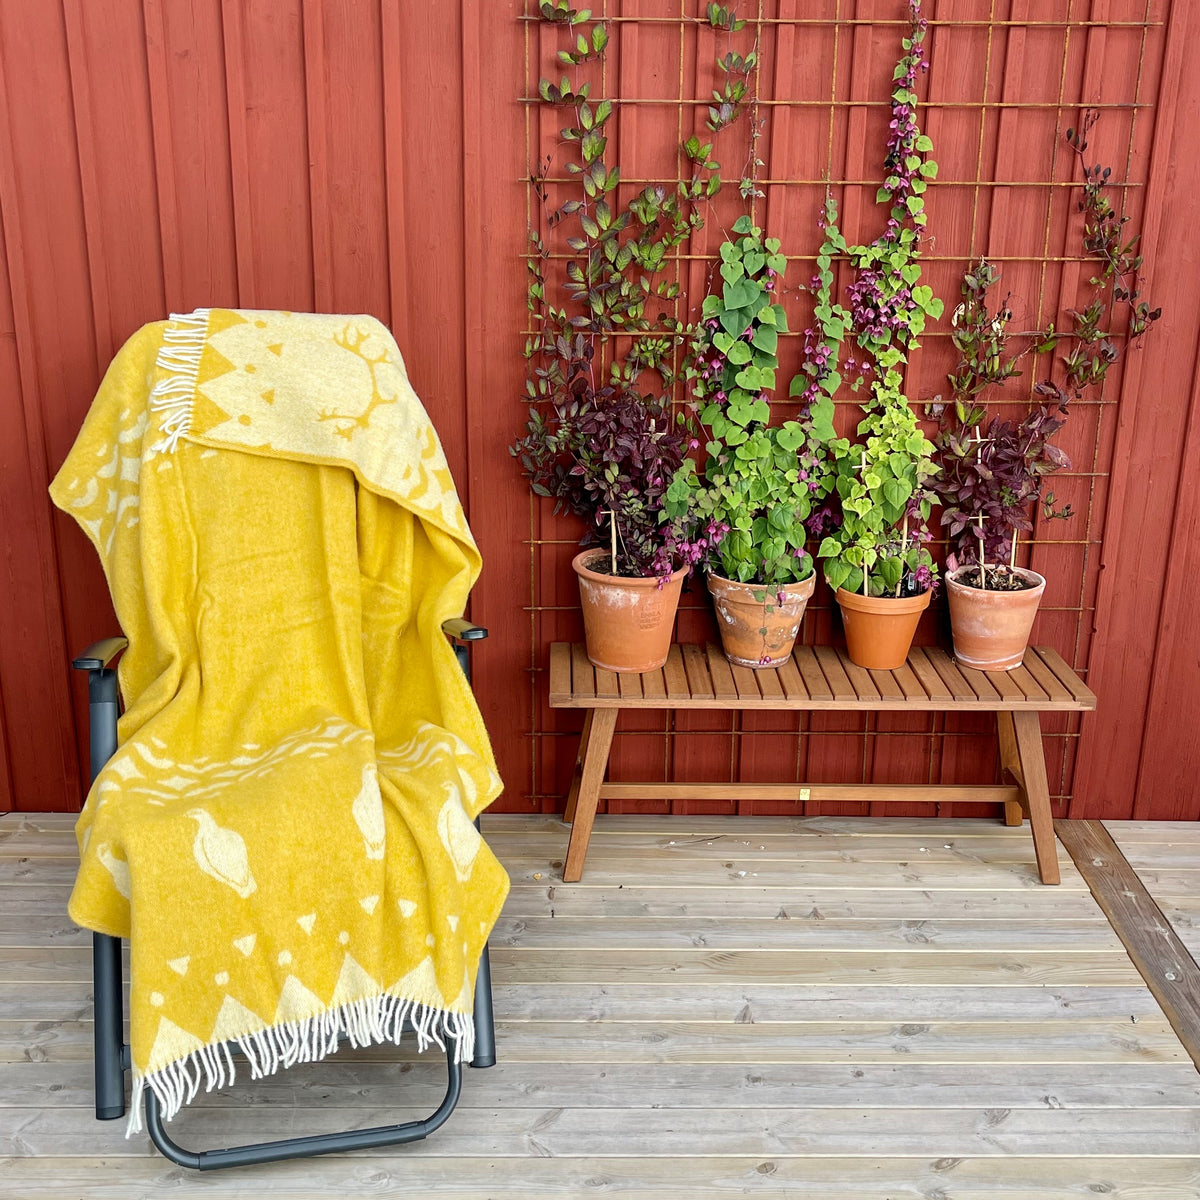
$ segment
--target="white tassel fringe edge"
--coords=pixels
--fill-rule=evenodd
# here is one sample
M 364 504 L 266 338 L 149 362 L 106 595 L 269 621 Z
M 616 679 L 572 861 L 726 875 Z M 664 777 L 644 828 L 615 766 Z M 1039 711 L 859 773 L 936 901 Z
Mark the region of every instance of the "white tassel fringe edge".
M 474 1023 L 472 1014 L 449 1012 L 389 993 L 342 1005 L 302 1020 L 282 1023 L 221 1043 L 205 1046 L 146 1076 L 134 1071 L 130 1115 L 125 1137 L 142 1130 L 141 1112 L 144 1087 L 150 1087 L 159 1101 L 167 1122 L 196 1097 L 203 1083 L 206 1093 L 235 1083 L 236 1071 L 230 1045 L 236 1044 L 249 1062 L 251 1079 L 259 1079 L 299 1063 L 320 1061 L 336 1050 L 341 1036 L 357 1048 L 388 1042 L 399 1045 L 406 1022 L 415 1030 L 418 1053 L 435 1043 L 444 1053 L 447 1039 L 455 1041 L 455 1062 L 468 1061 L 474 1054 Z
M 166 373 L 156 384 L 151 393 L 149 406 L 152 413 L 162 414 L 157 426 L 163 437 L 151 447 L 151 453 L 174 452 L 179 441 L 190 429 L 199 364 L 208 330 L 210 308 L 200 308 L 189 314 L 172 314 L 163 336 L 163 343 L 156 360 L 156 366 Z

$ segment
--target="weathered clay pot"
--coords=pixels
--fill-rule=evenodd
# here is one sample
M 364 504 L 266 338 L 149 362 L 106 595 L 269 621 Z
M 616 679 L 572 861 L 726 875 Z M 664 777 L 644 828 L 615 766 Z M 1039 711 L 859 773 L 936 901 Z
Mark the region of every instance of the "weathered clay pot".
M 752 668 L 780 666 L 790 658 L 806 607 L 815 587 L 815 572 L 801 582 L 784 585 L 768 585 L 736 582 L 708 573 L 707 585 L 714 602 L 723 648 L 727 658 L 736 665 Z
M 1021 665 L 1046 582 L 1039 573 L 1016 567 L 1016 573 L 1037 586 L 1018 591 L 995 591 L 967 586 L 955 578 L 969 568 L 963 567 L 946 577 L 955 658 L 963 665 L 980 670 L 1011 670 Z
M 572 567 L 578 575 L 588 658 L 595 666 L 617 672 L 639 672 L 657 669 L 665 663 L 670 646 L 685 568 L 678 570 L 662 585 L 657 577 L 639 578 L 615 576 L 589 570 L 588 562 L 607 557 L 603 550 L 588 549 L 573 558 Z
M 846 635 L 848 655 L 853 663 L 869 669 L 895 669 L 904 665 L 922 613 L 928 606 L 931 594 L 927 591 L 911 597 L 870 597 L 839 588 L 835 595 L 841 610 Z

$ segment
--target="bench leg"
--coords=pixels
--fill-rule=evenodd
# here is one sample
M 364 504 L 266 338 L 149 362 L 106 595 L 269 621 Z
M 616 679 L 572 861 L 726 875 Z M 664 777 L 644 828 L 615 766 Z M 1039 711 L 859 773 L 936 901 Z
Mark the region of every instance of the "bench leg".
M 586 713 L 580 737 L 578 752 L 564 814 L 564 820 L 568 825 L 574 822 L 577 808 L 584 760 L 587 756 L 587 749 L 590 741 L 595 709 L 589 709 Z
M 1061 881 L 1042 741 L 1039 713 L 1026 711 L 1012 714 L 1017 751 L 1032 831 L 1040 879 L 1045 884 L 1057 884 Z
M 999 710 L 996 714 L 1001 763 L 1004 771 L 1014 778 L 1023 791 L 1024 785 L 1012 716 L 1010 712 Z M 1005 801 L 1005 826 L 1022 826 L 1024 811 L 1021 803 L 1017 801 Z
M 605 774 L 618 712 L 617 708 L 598 708 L 590 711 L 581 738 L 579 756 L 566 816 L 572 825 L 563 875 L 564 882 L 580 881 L 599 799 L 600 788 Z

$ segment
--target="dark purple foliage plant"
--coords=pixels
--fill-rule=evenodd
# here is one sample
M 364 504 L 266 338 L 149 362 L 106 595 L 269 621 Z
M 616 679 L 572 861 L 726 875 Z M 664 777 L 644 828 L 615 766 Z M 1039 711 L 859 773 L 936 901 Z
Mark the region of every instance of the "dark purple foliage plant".
M 712 145 L 692 136 L 679 147 L 686 175 L 673 186 L 649 184 L 622 204 L 621 171 L 612 159 L 609 135 L 616 111 L 612 100 L 593 93 L 610 76 L 599 67 L 609 48 L 608 24 L 564 0 L 540 0 L 539 19 L 561 31 L 566 45 L 555 58 L 576 77 L 541 78 L 537 94 L 545 110 L 561 114 L 558 179 L 551 173 L 555 153 L 540 157 L 529 179 L 541 204 L 539 223 L 530 235 L 526 398 L 531 406 L 523 433 L 509 448 L 538 495 L 554 498 L 556 512 L 570 512 L 585 520 L 584 545 L 602 544 L 610 549 L 613 574 L 666 577 L 675 565 L 672 537 L 660 518 L 665 489 L 693 443 L 686 414 L 671 411 L 677 360 L 690 332 L 670 310 L 680 293 L 680 283 L 662 277 L 674 263 L 673 253 L 703 222 L 703 207 L 721 188 L 720 164 L 712 160 Z M 730 81 L 709 128 L 715 131 L 735 121 L 745 104 L 745 80 L 757 63 L 753 50 L 748 56 L 729 54 L 718 63 Z M 731 34 L 743 27 L 726 7 L 713 4 L 708 14 L 711 26 Z M 656 395 L 650 378 L 662 386 Z

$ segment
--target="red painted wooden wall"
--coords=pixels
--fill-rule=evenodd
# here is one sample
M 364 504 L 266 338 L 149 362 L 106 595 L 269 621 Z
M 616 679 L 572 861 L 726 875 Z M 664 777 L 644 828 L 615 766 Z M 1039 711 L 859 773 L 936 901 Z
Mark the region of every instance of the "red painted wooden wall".
M 82 534 L 48 506 L 46 486 L 69 447 L 108 359 L 131 330 L 170 311 L 212 305 L 371 312 L 390 324 L 445 443 L 487 564 L 472 610 L 494 635 L 479 658 L 479 692 L 508 784 L 504 808 L 553 810 L 565 789 L 578 719 L 545 708 L 545 644 L 580 632 L 568 562 L 577 529 L 532 499 L 505 451 L 523 418 L 524 269 L 531 161 L 552 147 L 558 122 L 528 102 L 561 37 L 526 14 L 526 0 L 49 0 L 0 7 L 0 811 L 77 809 L 85 724 L 83 681 L 68 678 L 70 653 L 114 627 L 102 577 Z M 1077 405 L 1063 439 L 1075 466 L 1053 486 L 1077 511 L 1072 521 L 1039 525 L 1031 561 L 1052 579 L 1035 637 L 1055 644 L 1100 693 L 1101 710 L 1083 721 L 1046 720 L 1051 780 L 1062 815 L 1198 818 L 1200 663 L 1193 632 L 1200 618 L 1200 159 L 1200 75 L 1185 69 L 1185 48 L 1200 40 L 1200 11 L 1182 0 L 925 0 L 933 25 L 923 119 L 942 171 L 929 196 L 928 276 L 953 309 L 964 264 L 982 252 L 999 262 L 1019 321 L 1059 320 L 1084 292 L 1071 164 L 1060 137 L 1085 103 L 1104 108 L 1092 145 L 1121 181 L 1127 210 L 1142 229 L 1151 297 L 1166 310 L 1160 326 L 1093 403 Z M 875 235 L 873 196 L 903 0 L 740 0 L 762 54 L 759 217 L 790 256 L 792 329 L 803 328 L 819 201 L 830 179 L 852 238 Z M 971 719 L 723 716 L 630 719 L 614 750 L 614 773 L 628 778 L 988 781 L 997 768 L 987 724 Z M 613 33 L 602 82 L 619 102 L 611 153 L 628 180 L 674 179 L 679 139 L 699 131 L 723 40 L 701 18 L 703 0 L 593 0 Z M 677 266 L 685 291 L 680 316 L 697 309 L 721 234 L 739 210 L 728 185 Z M 906 381 L 914 400 L 937 393 L 951 360 L 945 327 L 930 331 Z M 706 604 L 689 597 L 679 623 L 683 639 L 712 636 Z M 804 633 L 810 642 L 838 636 L 823 588 Z M 746 152 L 746 119 L 721 142 L 733 179 Z M 924 642 L 945 635 L 940 608 L 921 627 Z M 797 361 L 794 339 L 783 354 L 784 378 Z

